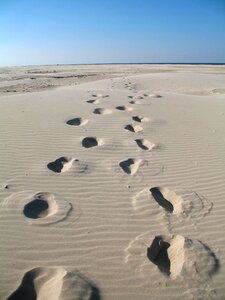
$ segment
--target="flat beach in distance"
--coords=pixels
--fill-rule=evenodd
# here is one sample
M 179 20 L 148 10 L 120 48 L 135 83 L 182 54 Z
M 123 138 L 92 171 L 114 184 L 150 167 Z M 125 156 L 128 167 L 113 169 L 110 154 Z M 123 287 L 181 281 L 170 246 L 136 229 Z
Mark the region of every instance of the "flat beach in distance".
M 225 65 L 163 64 L 100 64 L 96 65 L 61 65 L 10 67 L 0 68 L 0 243 L 0 300 L 134 300 L 225 299 L 225 133 Z

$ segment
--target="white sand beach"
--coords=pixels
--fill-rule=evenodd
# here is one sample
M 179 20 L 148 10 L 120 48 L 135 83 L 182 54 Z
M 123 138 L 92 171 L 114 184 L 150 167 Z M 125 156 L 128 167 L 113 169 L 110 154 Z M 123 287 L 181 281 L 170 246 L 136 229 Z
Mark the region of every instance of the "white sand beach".
M 66 300 L 83 299 L 98 300 L 225 299 L 225 133 L 225 66 L 218 65 L 66 65 L 0 68 L 0 246 L 0 300 Z

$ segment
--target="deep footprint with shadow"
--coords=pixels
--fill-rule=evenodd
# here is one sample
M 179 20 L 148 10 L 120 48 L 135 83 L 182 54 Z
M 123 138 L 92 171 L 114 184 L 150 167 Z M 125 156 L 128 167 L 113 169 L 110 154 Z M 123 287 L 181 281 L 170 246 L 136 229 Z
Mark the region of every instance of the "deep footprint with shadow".
M 72 167 L 73 161 L 76 159 L 72 158 L 65 157 L 61 157 L 52 162 L 48 163 L 47 167 L 52 171 L 58 173 L 62 173 L 67 171 Z
M 153 197 L 159 205 L 165 209 L 167 211 L 171 213 L 174 211 L 174 208 L 171 202 L 164 198 L 164 197 L 159 188 L 155 187 L 156 188 L 151 188 L 150 191 Z
M 185 237 L 178 235 L 173 235 L 169 236 L 156 236 L 152 242 L 152 244 L 147 249 L 147 255 L 148 259 L 156 265 L 162 273 L 172 278 L 176 278 L 181 272 L 184 264 L 185 258 L 185 253 L 184 249 Z
M 136 133 L 143 131 L 143 129 L 140 125 L 136 125 L 135 123 L 135 125 L 129 124 L 127 125 L 123 128 L 131 132 Z
M 100 102 L 97 100 L 88 100 L 85 102 L 92 104 L 96 104 Z
M 193 280 L 198 283 L 207 282 L 211 277 L 211 276 L 217 273 L 220 267 L 220 263 L 214 252 L 206 245 L 202 242 L 198 240 L 193 240 L 183 236 L 179 235 L 174 235 L 162 235 L 156 236 L 153 240 L 151 244 L 147 249 L 147 256 L 149 260 L 157 266 L 161 273 L 167 276 L 171 279 L 176 279 L 180 274 L 185 275 L 186 280 Z
M 53 195 L 49 193 L 42 193 L 44 192 L 35 194 L 32 200 L 24 206 L 23 214 L 28 218 L 35 219 L 47 217 L 52 215 L 57 212 L 58 208 L 58 206 Z
M 130 111 L 133 109 L 125 106 L 120 105 L 122 106 L 117 106 L 116 109 L 122 111 Z
M 81 126 L 87 124 L 88 122 L 88 120 L 80 118 L 73 118 L 75 119 L 71 119 L 66 122 L 67 125 L 77 126 Z
M 183 202 L 184 202 L 181 196 L 178 195 L 173 191 L 165 187 L 154 187 L 149 189 L 153 198 L 160 206 L 164 208 L 167 212 L 177 214 L 182 214 L 183 212 Z
M 145 139 L 136 139 L 135 141 L 138 146 L 143 150 L 148 151 L 146 150 L 151 150 L 157 147 L 156 146 L 156 145 Z
M 96 137 L 85 137 L 82 141 L 82 146 L 86 148 L 89 148 L 97 146 L 104 144 L 103 143 L 101 139 L 97 139 Z
M 129 175 L 134 175 L 138 170 L 142 162 L 142 160 L 140 159 L 136 159 L 130 158 L 126 160 L 120 162 L 119 165 L 124 172 Z
M 149 120 L 150 119 L 140 116 L 134 116 L 132 117 L 133 121 L 140 123 L 144 122 L 148 122 Z

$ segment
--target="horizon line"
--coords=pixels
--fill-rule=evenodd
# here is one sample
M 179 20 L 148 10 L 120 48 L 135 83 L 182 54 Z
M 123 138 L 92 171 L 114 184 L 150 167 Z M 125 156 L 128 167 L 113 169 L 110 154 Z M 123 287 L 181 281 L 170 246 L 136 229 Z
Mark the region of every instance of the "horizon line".
M 110 62 L 104 63 L 100 63 L 94 62 L 96 63 L 65 63 L 45 64 L 36 64 L 20 65 L 4 66 L 0 66 L 0 68 L 4 68 L 21 67 L 25 67 L 44 66 L 61 66 L 66 65 L 64 66 L 73 65 L 146 65 L 144 64 L 149 65 L 225 65 L 225 62 L 221 62 L 217 63 L 213 62 L 198 62 L 200 63 L 192 62 L 154 62 L 156 63 L 148 62 L 139 62 L 131 63 L 123 62 L 125 63 L 120 62 L 116 62 L 114 63 Z

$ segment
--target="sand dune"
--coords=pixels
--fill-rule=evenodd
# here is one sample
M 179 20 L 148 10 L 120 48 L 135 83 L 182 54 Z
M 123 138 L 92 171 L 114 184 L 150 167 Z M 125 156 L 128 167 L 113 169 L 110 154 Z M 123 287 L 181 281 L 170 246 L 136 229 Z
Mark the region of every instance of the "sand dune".
M 91 300 L 182 299 L 225 299 L 225 258 L 224 218 L 225 146 L 224 132 L 225 124 L 225 103 L 224 99 L 225 72 L 223 66 L 141 65 L 106 65 L 88 66 L 53 66 L 11 68 L 2 70 L 0 86 L 0 150 L 1 178 L 0 225 L 1 256 L 0 265 L 0 300 L 62 300 L 87 299 Z M 43 84 L 49 78 L 49 87 Z

